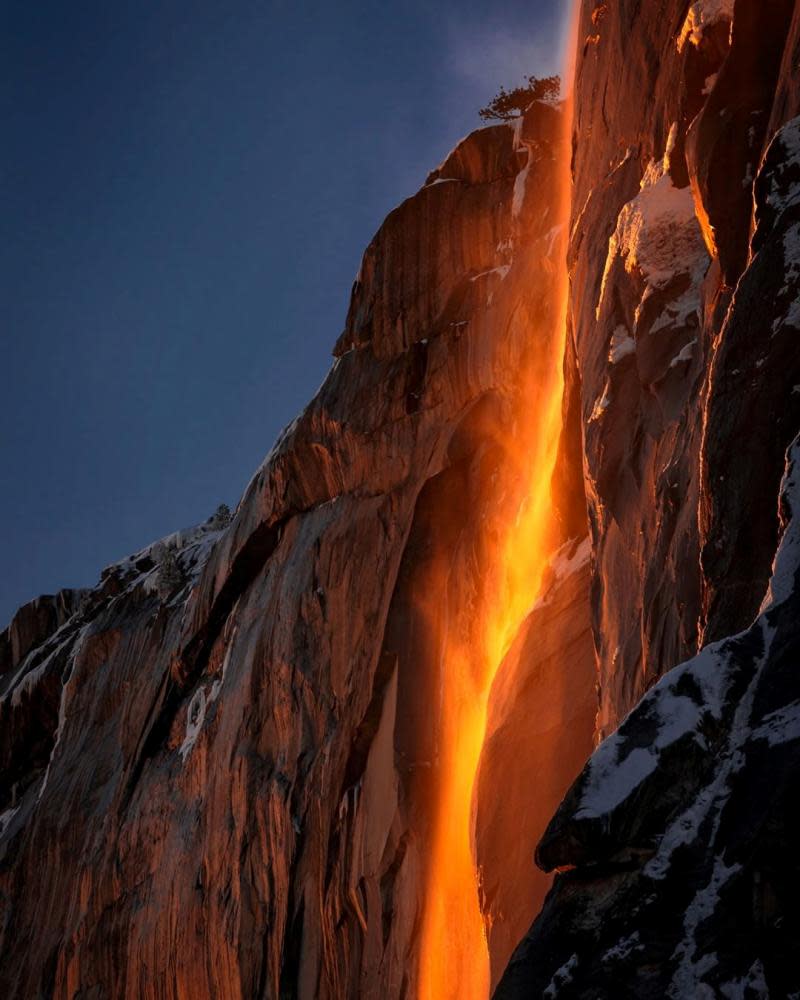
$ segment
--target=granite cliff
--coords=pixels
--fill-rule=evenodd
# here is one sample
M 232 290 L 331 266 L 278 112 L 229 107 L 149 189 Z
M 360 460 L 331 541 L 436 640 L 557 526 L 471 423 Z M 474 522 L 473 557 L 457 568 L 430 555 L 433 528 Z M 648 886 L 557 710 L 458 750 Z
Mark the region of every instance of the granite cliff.
M 316 397 L 281 437 L 253 478 L 229 524 L 219 518 L 156 543 L 104 571 L 96 589 L 44 598 L 21 610 L 0 640 L 2 763 L 0 795 L 0 982 L 7 997 L 276 997 L 411 996 L 416 990 L 428 844 L 437 795 L 443 650 L 448 629 L 470 630 L 469 615 L 485 599 L 491 577 L 492 539 L 517 511 L 522 480 L 513 429 L 552 353 L 555 305 L 552 276 L 565 247 L 552 212 L 560 113 L 541 104 L 518 123 L 481 129 L 460 143 L 415 195 L 390 214 L 364 255 L 332 369 Z M 564 626 L 576 653 L 574 684 L 553 683 L 544 732 L 518 733 L 511 766 L 500 748 L 483 773 L 529 771 L 526 750 L 547 764 L 547 777 L 526 829 L 532 843 L 512 862 L 517 900 L 498 917 L 494 978 L 537 910 L 549 881 L 530 864 L 532 846 L 591 748 L 594 714 L 594 658 L 588 626 L 586 544 L 570 563 L 585 521 L 565 508 L 552 530 L 553 549 L 567 546 L 552 573 L 548 600 L 531 615 L 537 624 L 576 605 L 577 617 Z M 505 709 L 491 723 L 500 729 L 520 707 L 512 692 L 557 677 L 558 657 L 521 637 L 506 676 Z M 511 831 L 490 816 L 480 839 L 486 907 L 497 909 Z M 560 731 L 571 749 L 559 759 L 551 744 Z M 527 806 L 528 781 L 519 776 L 521 804 Z
M 518 122 L 480 129 L 462 141 L 415 194 L 389 215 L 365 253 L 329 377 L 256 471 L 235 512 L 161 540 L 103 571 L 97 587 L 41 598 L 20 610 L 0 640 L 0 993 L 10 998 L 408 998 L 423 994 L 432 845 L 448 780 L 446 706 L 453 646 L 481 647 L 488 610 L 506 593 L 502 566 L 530 488 L 530 433 L 556 399 L 558 420 L 546 482 L 551 508 L 533 518 L 546 557 L 488 679 L 480 756 L 465 814 L 489 969 L 451 996 L 623 998 L 799 996 L 797 860 L 800 723 L 798 659 L 800 356 L 800 6 L 791 0 L 620 0 L 615 4 L 579 2 L 572 108 L 533 104 Z M 557 211 L 565 175 L 571 175 L 569 224 Z M 455 935 L 465 916 L 454 903 L 443 912 Z M 551 385 L 554 354 L 565 384 Z
M 575 87 L 573 216 L 569 249 L 574 359 L 570 383 L 583 428 L 585 484 L 593 550 L 591 600 L 599 683 L 598 736 L 606 736 L 557 811 L 536 851 L 543 870 L 561 872 L 539 918 L 518 948 L 495 995 L 499 997 L 784 997 L 800 995 L 797 960 L 798 694 L 797 434 L 800 429 L 799 262 L 800 160 L 798 66 L 800 7 L 791 1 L 707 0 L 645 4 L 624 0 L 617 4 L 581 4 Z

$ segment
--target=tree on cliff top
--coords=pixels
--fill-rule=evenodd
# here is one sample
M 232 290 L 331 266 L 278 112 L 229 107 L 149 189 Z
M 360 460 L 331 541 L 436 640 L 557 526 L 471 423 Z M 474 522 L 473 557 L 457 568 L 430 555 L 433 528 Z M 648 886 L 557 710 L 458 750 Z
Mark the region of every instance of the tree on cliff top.
M 500 91 L 486 107 L 480 109 L 479 114 L 482 120 L 499 120 L 506 121 L 519 117 L 535 100 L 554 105 L 559 99 L 561 82 L 559 75 L 540 78 L 532 76 L 525 77 L 526 85 L 508 91 L 502 86 Z

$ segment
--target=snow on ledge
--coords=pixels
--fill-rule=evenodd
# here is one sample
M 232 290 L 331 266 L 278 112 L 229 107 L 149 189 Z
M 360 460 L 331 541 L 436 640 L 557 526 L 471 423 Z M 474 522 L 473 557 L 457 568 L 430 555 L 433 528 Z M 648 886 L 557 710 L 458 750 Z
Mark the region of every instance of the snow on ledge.
M 732 23 L 734 12 L 734 0 L 697 0 L 690 7 L 677 40 L 677 51 L 682 53 L 688 42 L 697 48 L 702 42 L 704 34 L 714 25 L 724 22 Z
M 626 272 L 631 273 L 638 269 L 645 282 L 642 302 L 657 290 L 665 287 L 678 275 L 687 274 L 691 277 L 690 300 L 682 304 L 681 312 L 687 314 L 700 308 L 699 285 L 709 265 L 709 257 L 695 213 L 694 201 L 689 187 L 676 188 L 669 172 L 670 160 L 677 136 L 677 124 L 672 125 L 663 159 L 650 161 L 641 180 L 639 193 L 623 206 L 618 216 L 614 233 L 610 237 L 599 297 L 595 313 L 599 321 L 612 268 L 617 258 L 622 259 Z

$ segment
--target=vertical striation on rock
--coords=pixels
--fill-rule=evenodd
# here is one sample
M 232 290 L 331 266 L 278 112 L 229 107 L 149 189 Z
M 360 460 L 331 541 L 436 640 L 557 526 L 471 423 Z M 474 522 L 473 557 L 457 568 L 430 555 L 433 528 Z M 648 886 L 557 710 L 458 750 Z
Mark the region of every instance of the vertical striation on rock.
M 753 201 L 764 181 L 758 169 L 779 124 L 770 110 L 777 87 L 782 116 L 795 113 L 779 70 L 795 6 L 782 0 L 768 8 L 750 1 L 685 4 L 676 0 L 657 11 L 630 1 L 613 7 L 583 3 L 576 81 L 573 223 L 570 250 L 576 367 L 569 379 L 581 396 L 587 496 L 595 557 L 592 600 L 601 685 L 600 733 L 611 731 L 662 672 L 696 651 L 703 642 L 743 627 L 755 612 L 766 582 L 775 540 L 774 501 L 797 399 L 754 366 L 766 351 L 790 380 L 795 375 L 769 349 L 770 297 L 781 288 L 784 263 L 774 271 L 775 291 L 747 273 L 765 266 L 766 256 L 748 244 L 753 227 Z M 765 453 L 755 424 L 773 430 L 770 419 L 736 422 L 727 403 L 749 412 L 762 386 L 788 422 Z M 764 462 L 762 495 L 744 482 L 751 459 Z M 744 305 L 749 283 L 766 306 L 748 320 L 754 304 Z M 737 504 L 757 504 L 750 528 Z M 734 360 L 745 339 L 754 357 Z M 763 330 L 736 333 L 746 323 L 764 323 Z
M 575 183 L 570 251 L 575 332 L 573 394 L 581 395 L 586 487 L 593 545 L 591 604 L 600 683 L 599 736 L 605 736 L 539 840 L 536 857 L 542 870 L 559 873 L 539 917 L 518 946 L 495 993 L 496 997 L 608 997 L 794 996 L 800 988 L 796 956 L 800 689 L 792 665 L 798 659 L 797 436 L 800 425 L 800 355 L 797 351 L 800 243 L 796 238 L 800 161 L 796 72 L 798 10 L 792 1 L 765 5 L 749 0 L 584 5 L 576 82 Z
M 797 994 L 800 695 L 797 672 L 800 379 L 800 10 L 794 0 L 621 0 L 616 4 L 579 2 L 571 163 L 567 163 L 561 109 L 534 103 L 519 121 L 473 132 L 384 223 L 364 255 L 329 377 L 256 471 L 235 513 L 175 534 L 106 569 L 95 589 L 41 598 L 22 609 L 0 638 L 0 989 L 4 997 L 224 998 L 482 996 L 492 983 L 498 998 L 784 996 Z M 572 169 L 572 219 L 560 226 L 561 176 Z
M 364 255 L 332 369 L 316 397 L 282 435 L 249 484 L 230 525 L 217 519 L 170 537 L 105 570 L 98 586 L 78 600 L 19 617 L 3 637 L 2 742 L 5 765 L 0 786 L 0 990 L 8 998 L 102 996 L 138 998 L 412 996 L 416 992 L 421 923 L 441 762 L 442 645 L 448 628 L 478 629 L 469 614 L 492 581 L 492 540 L 518 509 L 523 465 L 514 447 L 514 424 L 551 364 L 538 331 L 552 330 L 554 258 L 560 252 L 554 207 L 556 109 L 537 104 L 518 123 L 479 130 L 461 142 L 419 191 L 390 214 Z M 574 775 L 562 773 L 562 792 Z

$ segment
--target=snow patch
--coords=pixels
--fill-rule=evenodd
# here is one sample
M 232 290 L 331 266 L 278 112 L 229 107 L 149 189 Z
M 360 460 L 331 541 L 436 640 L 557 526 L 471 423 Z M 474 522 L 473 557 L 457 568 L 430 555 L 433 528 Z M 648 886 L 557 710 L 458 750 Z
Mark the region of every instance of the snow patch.
M 676 140 L 677 126 L 673 124 L 662 161 L 650 161 L 641 180 L 639 193 L 620 210 L 614 233 L 610 237 L 596 314 L 599 320 L 613 263 L 620 257 L 628 274 L 638 269 L 646 283 L 642 302 L 656 290 L 664 288 L 678 275 L 687 274 L 691 277 L 691 296 L 680 306 L 683 313 L 699 309 L 699 285 L 708 267 L 709 259 L 698 221 L 690 188 L 676 188 L 669 173 L 670 158 Z
M 800 281 L 800 223 L 796 223 L 788 228 L 783 238 L 784 282 L 776 297 L 790 296 L 788 308 L 785 314 L 776 318 L 772 326 L 772 336 L 776 335 L 785 326 L 800 330 L 800 300 L 795 293 Z
M 521 214 L 524 204 L 526 193 L 526 188 L 530 167 L 530 154 L 529 159 L 524 168 L 517 174 L 514 184 L 512 202 L 512 218 L 517 219 Z
M 623 960 L 627 959 L 634 950 L 643 948 L 640 942 L 640 933 L 635 930 L 632 934 L 622 939 L 613 947 L 604 953 L 602 960 L 603 963 Z
M 774 746 L 800 739 L 800 701 L 796 701 L 765 716 L 761 725 L 752 731 L 752 739 L 765 739 L 770 746 Z
M 762 614 L 788 599 L 793 591 L 797 572 L 800 567 L 800 435 L 797 435 L 787 451 L 786 466 L 780 489 L 781 505 L 787 512 L 787 522 L 773 562 L 770 582 L 760 610 Z
M 800 185 L 795 178 L 795 167 L 800 161 L 800 115 L 785 123 L 774 135 L 764 156 L 764 160 L 776 160 L 777 164 L 769 176 L 769 187 L 763 200 L 778 214 L 782 213 L 786 208 L 800 201 Z M 773 146 L 782 148 L 777 156 L 771 156 Z
M 701 979 L 717 964 L 716 954 L 705 954 L 695 961 L 696 949 L 695 935 L 699 925 L 714 913 L 719 903 L 720 892 L 733 875 L 741 869 L 741 865 L 737 864 L 727 866 L 721 858 L 717 858 L 709 884 L 696 895 L 690 904 L 684 919 L 685 937 L 673 955 L 679 962 L 668 991 L 668 996 L 677 1000 L 698 996 L 702 985 Z
M 185 737 L 179 751 L 180 756 L 184 762 L 194 747 L 200 734 L 205 717 L 206 709 L 206 697 L 204 688 L 199 688 L 192 697 L 187 708 L 187 716 Z
M 550 604 L 553 598 L 557 585 L 587 564 L 591 555 L 591 539 L 587 536 L 577 544 L 573 538 L 563 544 L 551 558 L 548 568 L 552 576 L 545 577 L 546 590 L 543 591 L 531 607 L 529 614 Z
M 604 742 L 590 760 L 587 784 L 581 800 L 581 806 L 575 813 L 575 820 L 596 818 L 612 810 L 626 800 L 629 796 L 648 776 L 654 772 L 658 762 L 658 756 L 650 748 L 635 748 L 622 759 L 618 759 L 618 745 L 611 739 Z
M 573 574 L 588 563 L 591 553 L 591 541 L 587 535 L 576 547 L 574 541 L 570 541 L 561 546 L 551 561 L 550 565 L 553 571 L 555 581 L 560 581 Z
M 62 687 L 59 705 L 58 721 L 53 745 L 43 779 L 37 795 L 37 803 L 40 801 L 47 786 L 52 765 L 60 744 L 66 722 L 66 709 L 69 698 L 71 685 L 75 671 L 75 663 L 89 629 L 88 625 L 83 627 L 78 635 L 69 661 L 65 668 L 62 677 Z
M 613 365 L 618 363 L 625 357 L 636 352 L 636 344 L 634 338 L 631 337 L 626 327 L 622 325 L 618 325 L 615 329 L 612 335 L 608 357 L 609 363 Z
M 674 368 L 681 364 L 692 360 L 694 346 L 696 345 L 697 340 L 693 339 L 683 347 L 679 353 L 672 358 L 669 365 L 670 369 Z
M 719 992 L 727 1000 L 750 1000 L 752 996 L 769 998 L 769 990 L 767 985 L 763 965 L 757 958 L 747 973 L 744 977 L 720 985 Z
M 160 592 L 162 581 L 163 565 L 165 560 L 174 558 L 175 570 L 178 574 L 178 591 L 183 592 L 187 586 L 193 586 L 210 555 L 215 544 L 228 528 L 228 524 L 219 523 L 215 515 L 202 524 L 174 532 L 154 542 L 124 559 L 105 568 L 102 574 L 102 580 L 113 574 L 125 584 L 125 593 L 141 586 L 147 594 Z M 144 563 L 147 568 L 139 568 Z
M 560 990 L 572 982 L 574 972 L 578 965 L 578 958 L 577 954 L 573 954 L 570 959 L 555 972 L 550 982 L 543 992 L 542 996 L 550 1000 L 557 997 Z
M 595 402 L 590 418 L 590 422 L 599 420 L 610 404 L 611 400 L 610 395 L 610 384 L 606 382 L 603 393 Z
M 734 0 L 697 0 L 690 7 L 680 33 L 677 40 L 677 49 L 681 53 L 688 42 L 697 47 L 701 44 L 704 34 L 712 27 L 721 22 L 733 23 Z
M 576 818 L 596 818 L 609 812 L 624 802 L 657 768 L 662 751 L 690 734 L 700 746 L 705 746 L 705 741 L 699 731 L 699 724 L 705 712 L 720 718 L 729 679 L 729 671 L 723 641 L 704 648 L 694 659 L 668 672 L 645 697 L 657 732 L 649 747 L 636 747 L 623 756 L 625 745 L 624 728 L 612 734 L 602 742 L 588 762 L 584 788 L 575 814 Z M 677 692 L 685 674 L 689 674 L 701 691 L 702 707 L 687 695 Z M 688 826 L 685 822 L 678 831 L 681 841 L 688 835 Z M 651 877 L 661 877 L 653 865 L 658 855 L 649 864 Z
M 665 329 L 679 329 L 687 326 L 692 315 L 699 321 L 701 304 L 698 285 L 703 276 L 697 274 L 693 279 L 692 283 L 683 294 L 665 306 L 659 317 L 649 330 L 650 335 L 654 335 Z M 637 321 L 641 310 L 637 309 Z M 646 300 L 643 298 L 642 303 Z
M 20 809 L 20 806 L 16 806 L 5 810 L 0 815 L 0 837 L 2 837 L 10 826 L 11 822 Z

